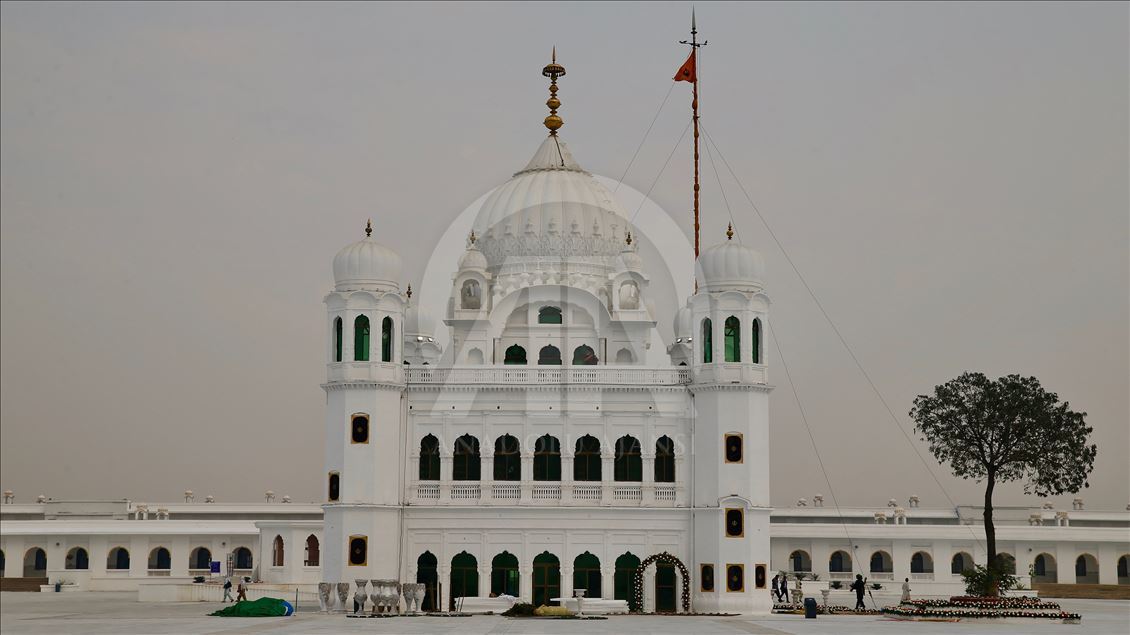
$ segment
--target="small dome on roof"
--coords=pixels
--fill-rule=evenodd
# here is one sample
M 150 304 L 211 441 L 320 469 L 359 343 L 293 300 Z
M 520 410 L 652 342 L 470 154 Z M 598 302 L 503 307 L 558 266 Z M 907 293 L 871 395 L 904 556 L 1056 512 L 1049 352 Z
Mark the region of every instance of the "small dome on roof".
M 399 290 L 398 281 L 401 275 L 402 263 L 401 257 L 392 249 L 377 242 L 371 235 L 371 222 L 366 229 L 366 237 L 341 249 L 334 258 L 333 267 L 336 291 L 366 290 L 395 292 Z
M 764 258 L 758 251 L 740 244 L 728 237 L 727 240 L 709 247 L 703 251 L 698 260 L 698 269 L 703 286 L 708 291 L 717 291 L 726 289 L 743 290 L 757 290 L 761 288 L 765 269 Z
M 414 303 L 405 309 L 404 327 L 403 331 L 406 337 L 420 336 L 427 337 L 434 337 L 435 331 L 435 320 L 430 311 L 421 307 L 418 303 Z

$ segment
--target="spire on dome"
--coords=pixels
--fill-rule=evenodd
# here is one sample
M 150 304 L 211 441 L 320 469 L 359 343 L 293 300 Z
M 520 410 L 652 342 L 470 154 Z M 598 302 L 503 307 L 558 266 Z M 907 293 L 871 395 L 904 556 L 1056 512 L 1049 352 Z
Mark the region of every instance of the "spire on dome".
M 628 230 L 626 236 L 626 243 L 629 247 L 632 243 L 632 238 L 630 230 Z
M 731 240 L 734 235 L 734 233 L 732 223 L 728 223 L 728 227 L 726 232 L 727 240 Z
M 407 284 L 406 295 L 409 300 L 410 300 L 413 294 L 411 284 Z
M 549 90 L 550 96 L 546 103 L 550 110 L 550 115 L 545 118 L 544 124 L 549 131 L 550 136 L 556 136 L 558 129 L 563 126 L 563 120 L 557 114 L 557 109 L 562 105 L 557 96 L 557 78 L 566 75 L 564 67 L 556 62 L 556 51 L 554 45 L 552 53 L 551 63 L 545 66 L 542 71 L 543 76 L 550 78 L 551 82 Z
M 470 233 L 468 238 L 470 245 L 474 245 L 477 239 L 477 237 L 474 230 L 472 229 Z
M 372 231 L 372 226 L 371 217 L 367 222 L 365 229 L 365 233 L 366 237 L 371 237 Z

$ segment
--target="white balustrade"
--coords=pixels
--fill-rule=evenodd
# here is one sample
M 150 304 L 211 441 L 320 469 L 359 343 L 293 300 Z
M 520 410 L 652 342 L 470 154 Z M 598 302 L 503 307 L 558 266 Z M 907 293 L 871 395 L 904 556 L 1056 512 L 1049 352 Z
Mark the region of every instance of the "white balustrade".
M 638 485 L 617 485 L 613 487 L 614 500 L 619 501 L 638 502 L 642 501 L 642 486 Z
M 933 571 L 928 573 L 911 573 L 910 576 L 911 580 L 915 580 L 930 581 L 934 580 L 934 575 Z
M 481 486 L 477 483 L 459 483 L 451 485 L 450 493 L 452 500 L 477 500 L 481 498 Z
M 658 368 L 591 366 L 558 368 L 526 367 L 500 365 L 494 366 L 451 367 L 429 367 L 417 366 L 403 369 L 405 379 L 408 384 L 429 385 L 456 384 L 505 384 L 509 385 L 560 384 L 658 385 L 678 385 L 689 383 L 689 370 L 682 368 Z
M 893 573 L 889 572 L 872 572 L 865 577 L 869 577 L 870 579 L 879 580 L 893 580 Z
M 423 499 L 438 499 L 440 495 L 440 484 L 437 482 L 431 482 L 427 483 L 417 483 L 417 497 Z
M 573 488 L 573 496 L 574 500 L 587 501 L 600 501 L 602 497 L 602 486 L 598 484 L 596 485 L 586 485 L 576 484 Z
M 561 500 L 561 485 L 534 485 L 532 488 L 531 495 L 533 500 Z
M 665 485 L 657 484 L 655 487 L 655 500 L 658 502 L 674 502 L 676 499 L 676 489 L 674 485 Z
M 494 483 L 492 486 L 492 495 L 495 500 L 516 500 L 521 498 L 521 486 L 517 483 Z

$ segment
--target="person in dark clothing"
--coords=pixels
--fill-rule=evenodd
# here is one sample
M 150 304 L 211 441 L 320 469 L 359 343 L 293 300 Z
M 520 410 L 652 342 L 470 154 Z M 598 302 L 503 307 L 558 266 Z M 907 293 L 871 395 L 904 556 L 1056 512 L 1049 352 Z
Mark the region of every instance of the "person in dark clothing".
M 771 585 L 772 593 L 777 603 L 781 602 L 781 597 L 779 587 L 779 581 L 780 577 L 778 573 L 772 578 Z
M 863 597 L 866 589 L 866 581 L 861 574 L 857 574 L 856 579 L 850 586 L 851 590 L 855 591 L 857 600 L 855 607 L 857 610 L 866 608 L 863 601 Z

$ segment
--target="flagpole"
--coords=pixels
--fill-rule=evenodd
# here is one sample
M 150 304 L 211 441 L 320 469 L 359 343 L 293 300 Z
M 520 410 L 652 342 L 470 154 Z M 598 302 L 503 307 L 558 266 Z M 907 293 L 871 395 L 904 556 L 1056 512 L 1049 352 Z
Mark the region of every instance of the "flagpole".
M 700 253 L 700 168 L 699 133 L 698 92 L 697 65 L 697 59 L 694 60 L 695 69 L 692 80 L 693 159 L 694 163 L 693 205 L 694 243 L 694 253 L 696 262 Z M 701 43 L 697 42 L 697 30 L 694 9 L 692 8 L 691 40 L 679 42 L 691 46 L 691 55 L 696 58 L 697 49 L 708 44 L 705 40 Z M 697 292 L 697 275 L 695 285 Z

